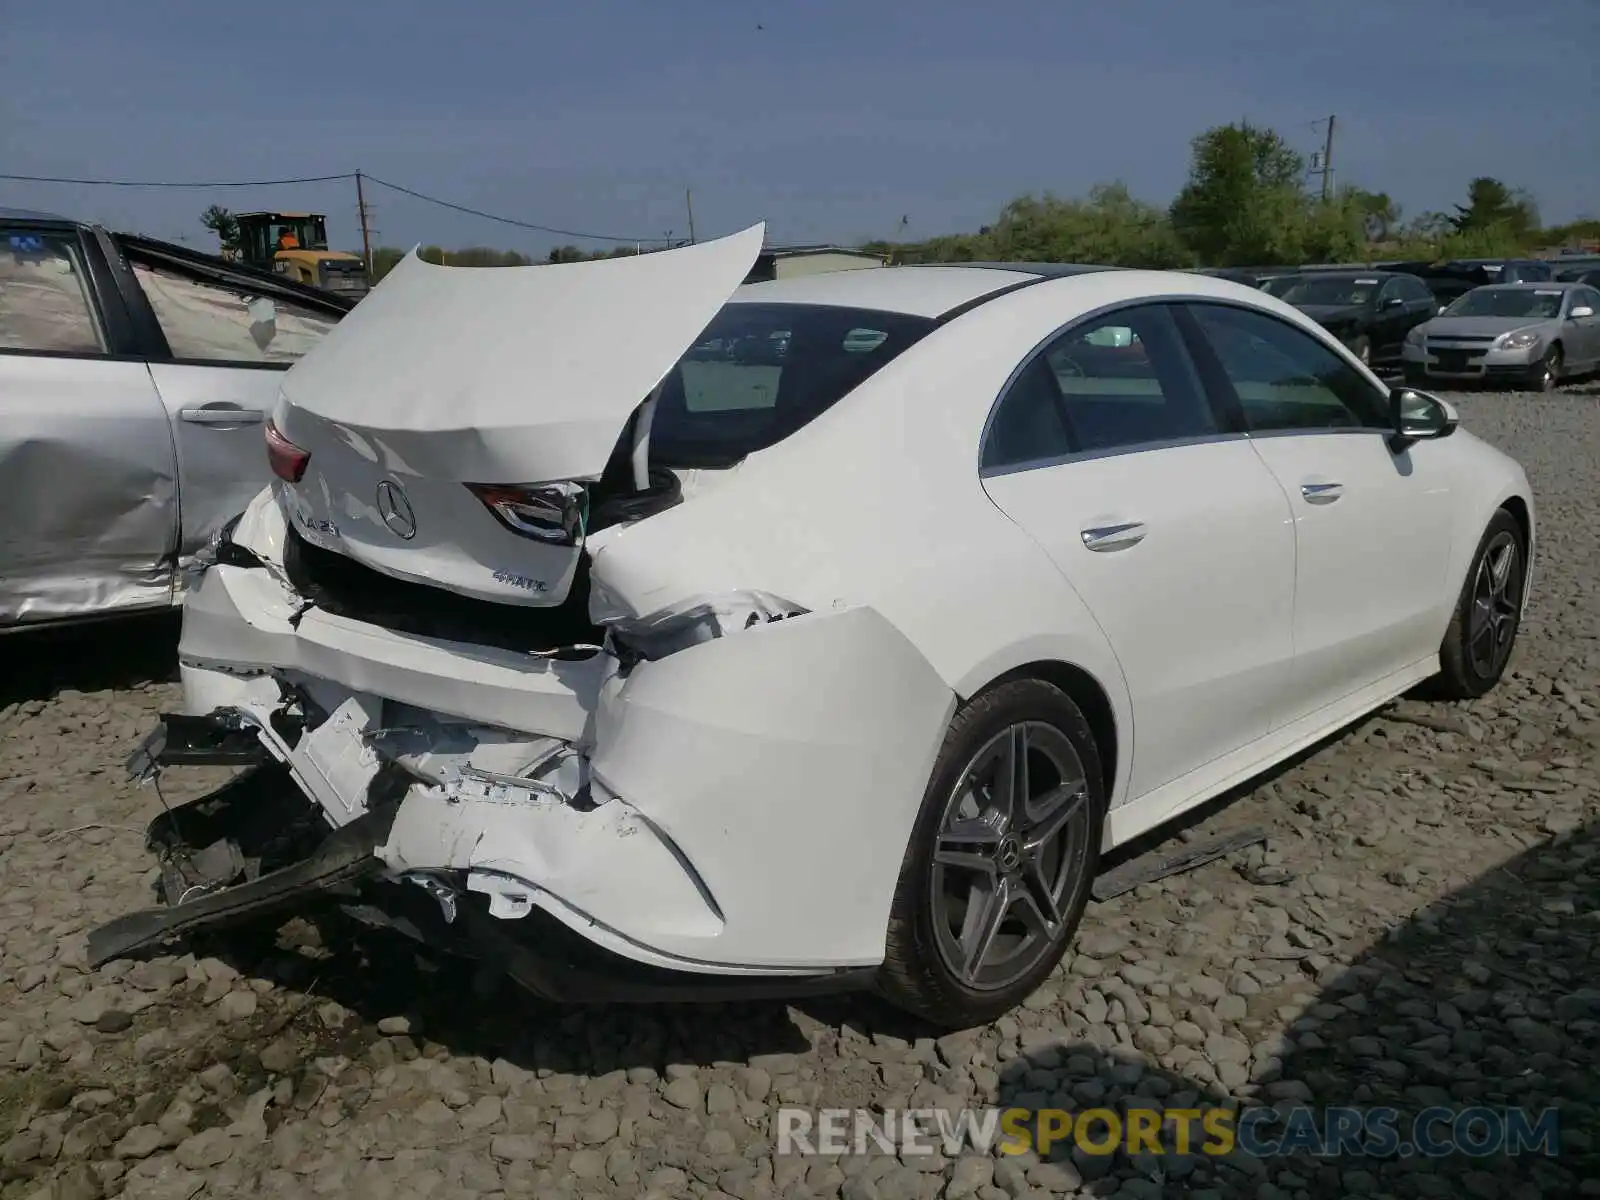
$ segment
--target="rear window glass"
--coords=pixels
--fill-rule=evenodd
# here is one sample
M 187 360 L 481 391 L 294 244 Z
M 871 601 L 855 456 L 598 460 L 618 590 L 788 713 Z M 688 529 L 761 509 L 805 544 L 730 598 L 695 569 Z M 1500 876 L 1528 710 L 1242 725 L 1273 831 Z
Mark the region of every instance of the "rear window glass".
M 134 272 L 153 309 L 175 359 L 254 363 L 293 362 L 304 355 L 335 326 L 337 319 L 284 301 L 253 296 L 242 290 L 189 277 L 136 262 Z
M 683 468 L 728 466 L 755 451 L 773 445 L 817 417 L 935 327 L 933 319 L 861 309 L 815 305 L 736 303 L 726 304 L 664 380 L 651 429 L 651 460 L 664 466 Z

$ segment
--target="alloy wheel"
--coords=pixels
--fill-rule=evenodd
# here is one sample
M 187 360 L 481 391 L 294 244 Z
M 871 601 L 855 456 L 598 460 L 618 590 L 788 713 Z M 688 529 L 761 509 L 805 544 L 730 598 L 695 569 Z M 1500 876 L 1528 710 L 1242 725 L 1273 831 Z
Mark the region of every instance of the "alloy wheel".
M 1521 585 L 1520 552 L 1517 541 L 1510 532 L 1502 531 L 1489 543 L 1480 559 L 1474 583 L 1468 622 L 1468 651 L 1474 670 L 1483 678 L 1493 678 L 1503 666 L 1509 654 L 1520 614 Z
M 981 991 L 999 990 L 1020 981 L 1059 947 L 1073 888 L 1089 867 L 1093 823 L 1084 767 L 1070 740 L 1060 730 L 1041 722 L 1023 722 L 1007 727 L 981 747 L 964 768 L 946 804 L 934 847 L 930 886 L 934 930 L 941 961 L 964 987 Z

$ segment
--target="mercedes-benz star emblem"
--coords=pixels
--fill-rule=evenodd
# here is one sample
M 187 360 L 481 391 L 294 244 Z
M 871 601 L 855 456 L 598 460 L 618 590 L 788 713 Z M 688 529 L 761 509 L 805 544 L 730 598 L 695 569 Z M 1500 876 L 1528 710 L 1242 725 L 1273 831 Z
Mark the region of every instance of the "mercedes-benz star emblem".
M 409 540 L 416 534 L 416 522 L 413 510 L 403 489 L 396 482 L 384 480 L 377 487 L 377 507 L 384 524 L 395 534 L 403 540 Z

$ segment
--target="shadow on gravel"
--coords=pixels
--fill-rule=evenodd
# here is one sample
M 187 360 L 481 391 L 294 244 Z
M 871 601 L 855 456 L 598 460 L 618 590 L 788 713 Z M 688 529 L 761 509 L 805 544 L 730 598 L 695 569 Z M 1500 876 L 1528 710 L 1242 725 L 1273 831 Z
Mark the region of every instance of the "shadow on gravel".
M 1234 1090 L 1247 1097 L 1235 1126 L 1248 1125 L 1258 1145 L 1293 1151 L 1257 1156 L 1238 1148 L 1223 1158 L 1204 1151 L 1207 1130 L 1195 1123 L 1190 1155 L 1176 1155 L 1173 1124 L 1162 1133 L 1166 1154 L 1088 1154 L 1069 1139 L 1057 1143 L 1042 1166 L 1034 1153 L 997 1161 L 995 1182 L 1018 1196 L 1028 1185 L 1092 1196 L 1338 1198 L 1368 1194 L 1513 1200 L 1600 1194 L 1600 821 L 1531 849 L 1418 913 L 1346 968 L 1330 968 L 1315 1000 L 1306 1010 L 1271 1011 L 1266 995 L 1249 998 L 1245 1017 L 1176 1057 L 1207 1061 L 1206 1081 L 1161 1068 L 1131 1049 L 1054 1041 L 1047 1031 L 1022 1029 L 1020 1054 L 1000 1067 L 999 1105 L 1028 1109 L 1111 1110 L 1126 1124 L 1130 1108 L 1163 1111 L 1237 1105 L 1210 1078 L 1215 1060 L 1242 1061 L 1252 1080 Z M 1357 1139 L 1393 1131 L 1392 1145 L 1369 1153 L 1317 1154 L 1313 1138 L 1329 1136 L 1328 1108 L 1391 1109 L 1393 1116 L 1352 1133 Z M 1177 1021 L 1217 1029 L 1209 1003 L 1184 999 L 1180 980 L 1163 1002 Z M 1430 1108 L 1438 1115 L 1423 1127 L 1437 1144 L 1467 1147 L 1440 1155 L 1398 1152 Z M 1505 1152 L 1506 1109 L 1524 1109 L 1533 1145 L 1517 1155 Z M 1557 1109 L 1556 1155 L 1546 1154 L 1539 1115 Z M 1105 1139 L 1104 1121 L 1092 1125 L 1094 1141 Z M 1095 979 L 1072 980 L 1090 989 Z
M 313 1052 L 335 1052 L 366 1059 L 373 1065 L 446 1051 L 452 1056 L 501 1059 L 519 1068 L 596 1077 L 621 1069 L 744 1062 L 759 1055 L 807 1053 L 812 1045 L 781 1003 L 759 1002 L 711 1004 L 555 1005 L 529 994 L 503 977 L 479 970 L 472 961 L 427 949 L 392 931 L 372 928 L 334 908 L 311 911 L 275 928 L 266 924 L 191 939 L 183 949 L 221 959 L 247 977 L 269 979 L 298 998 L 302 1011 L 290 1033 L 313 1044 Z
M 148 616 L 117 618 L 76 626 L 9 633 L 0 637 L 0 706 L 32 700 L 45 701 L 66 688 L 83 692 L 131 688 L 147 683 L 177 679 L 176 649 L 181 622 L 175 612 Z

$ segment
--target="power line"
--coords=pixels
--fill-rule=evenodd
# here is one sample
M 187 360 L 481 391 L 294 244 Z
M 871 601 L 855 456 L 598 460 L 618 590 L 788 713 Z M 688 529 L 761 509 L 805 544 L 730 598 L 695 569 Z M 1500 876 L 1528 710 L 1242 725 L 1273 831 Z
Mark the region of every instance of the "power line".
M 316 183 L 348 180 L 354 177 L 352 173 L 285 179 L 242 181 L 213 181 L 191 182 L 121 180 L 38 176 L 0 173 L 0 180 L 24 182 L 136 188 L 201 189 L 255 187 Z
M 0 181 L 5 181 L 131 188 L 194 189 L 244 188 L 346 181 L 360 179 L 437 206 L 498 223 L 561 237 L 618 243 L 656 242 L 661 239 L 596 233 L 562 229 L 487 212 L 430 195 L 360 172 L 296 178 L 246 181 L 148 181 L 95 178 L 74 178 L 0 173 Z
M 370 182 L 411 197 L 449 209 L 504 224 L 558 236 L 589 240 L 622 243 L 661 240 L 656 238 L 602 234 L 561 229 L 501 216 L 424 194 L 366 173 L 363 178 Z

